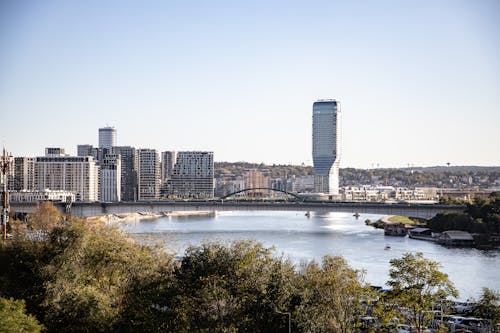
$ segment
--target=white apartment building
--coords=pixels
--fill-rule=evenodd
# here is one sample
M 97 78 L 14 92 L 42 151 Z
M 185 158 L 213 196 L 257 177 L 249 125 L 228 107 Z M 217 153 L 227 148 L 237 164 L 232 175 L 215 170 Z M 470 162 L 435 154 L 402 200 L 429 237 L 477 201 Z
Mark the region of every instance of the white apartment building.
M 342 200 L 349 201 L 374 201 L 378 202 L 388 200 L 390 196 L 391 192 L 388 192 L 384 190 L 373 187 L 347 187 L 341 189 Z
M 108 202 L 116 202 L 121 201 L 121 158 L 119 154 L 106 154 L 100 166 L 100 179 L 99 190 L 100 196 L 98 200 Z
M 42 191 L 24 191 L 26 190 L 10 192 L 9 195 L 11 202 L 28 202 L 51 201 L 58 201 L 65 202 L 69 201 L 74 202 L 76 198 L 75 194 L 72 192 L 60 190 L 53 191 L 47 189 Z
M 136 161 L 137 182 L 138 194 L 137 200 L 141 201 L 154 200 L 158 200 L 160 192 L 160 163 L 157 151 L 153 149 L 137 149 L 135 157 Z
M 94 201 L 98 200 L 98 169 L 93 158 L 89 156 L 84 157 L 66 156 L 62 156 L 62 154 L 48 153 L 49 156 L 35 158 L 34 167 L 34 191 L 43 191 L 47 189 L 55 191 L 61 190 L 74 193 L 76 201 Z
M 177 152 L 177 157 L 169 184 L 168 189 L 169 194 L 182 198 L 212 198 L 214 195 L 214 159 L 213 152 L 193 151 Z

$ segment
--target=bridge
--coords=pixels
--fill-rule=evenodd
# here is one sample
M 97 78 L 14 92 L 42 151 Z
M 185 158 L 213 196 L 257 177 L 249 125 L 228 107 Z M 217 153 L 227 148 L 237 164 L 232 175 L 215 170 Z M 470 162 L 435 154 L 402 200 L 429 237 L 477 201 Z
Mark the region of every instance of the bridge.
M 292 192 L 287 192 L 289 191 L 279 189 L 263 187 L 257 187 L 253 188 L 249 188 L 236 191 L 228 194 L 220 198 L 222 200 L 235 196 L 242 193 L 250 193 L 254 191 L 260 191 L 264 190 L 267 191 L 271 191 L 280 193 L 285 194 L 294 198 L 295 201 L 300 201 L 300 202 L 304 201 L 304 197 L 301 196 Z
M 107 214 L 148 213 L 156 213 L 176 211 L 251 211 L 255 210 L 268 211 L 291 211 L 327 213 L 332 212 L 340 212 L 366 214 L 395 215 L 424 218 L 431 218 L 439 213 L 450 213 L 463 212 L 466 206 L 460 205 L 420 204 L 398 203 L 391 204 L 370 202 L 314 202 L 304 201 L 300 202 L 278 201 L 232 201 L 219 200 L 193 201 L 161 201 L 139 202 L 78 202 L 72 203 L 70 213 L 75 216 L 82 217 L 96 216 Z M 11 203 L 11 210 L 18 213 L 32 213 L 36 208 L 38 203 Z M 67 209 L 66 203 L 55 203 L 56 207 L 63 212 Z

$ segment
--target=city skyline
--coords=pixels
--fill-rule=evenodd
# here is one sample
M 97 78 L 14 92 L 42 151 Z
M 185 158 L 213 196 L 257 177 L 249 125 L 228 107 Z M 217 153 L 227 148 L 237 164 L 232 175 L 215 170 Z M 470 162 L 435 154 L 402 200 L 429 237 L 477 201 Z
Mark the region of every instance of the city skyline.
M 342 102 L 344 113 L 341 167 L 393 167 L 447 165 L 500 165 L 498 150 L 500 114 L 500 4 L 495 1 L 443 1 L 385 1 L 369 4 L 314 1 L 303 4 L 276 1 L 239 4 L 223 1 L 207 4 L 178 4 L 150 1 L 141 4 L 126 2 L 4 1 L 0 6 L 0 85 L 1 143 L 15 156 L 39 156 L 45 147 L 64 146 L 71 155 L 76 155 L 76 145 L 86 143 L 98 146 L 96 129 L 112 124 L 119 132 L 117 145 L 163 150 L 213 151 L 217 161 L 243 161 L 272 164 L 312 164 L 310 109 L 316 99 L 334 97 Z

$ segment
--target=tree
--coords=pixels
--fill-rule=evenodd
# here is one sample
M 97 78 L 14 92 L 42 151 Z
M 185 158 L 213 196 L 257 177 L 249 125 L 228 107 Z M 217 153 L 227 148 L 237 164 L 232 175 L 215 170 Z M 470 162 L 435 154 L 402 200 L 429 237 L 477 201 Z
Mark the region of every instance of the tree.
M 171 267 L 171 258 L 150 248 L 133 242 L 118 230 L 97 222 L 89 224 L 79 220 L 73 220 L 53 229 L 49 235 L 47 251 L 52 258 L 43 268 L 45 292 L 45 299 L 43 303 L 45 311 L 45 322 L 49 329 L 59 332 L 82 332 L 111 331 L 116 324 L 127 320 L 121 317 L 126 304 L 133 300 L 145 306 L 145 310 L 155 305 L 143 299 L 127 297 L 131 281 L 143 280 L 145 285 L 149 282 L 152 275 L 156 274 L 160 267 Z
M 52 202 L 42 202 L 38 207 L 35 212 L 30 215 L 28 219 L 28 228 L 32 230 L 39 230 L 45 233 L 61 223 L 63 219 L 63 214 L 54 206 Z
M 10 298 L 25 300 L 28 311 L 42 320 L 43 314 L 41 307 L 41 303 L 45 297 L 44 289 L 43 285 L 44 281 L 41 271 L 43 267 L 48 261 L 47 248 L 45 242 L 34 241 L 23 237 L 17 237 L 8 242 L 0 242 L 0 296 Z
M 391 259 L 390 262 L 391 267 L 389 272 L 390 278 L 387 284 L 392 288 L 389 298 L 401 309 L 406 309 L 408 320 L 420 332 L 427 322 L 431 319 L 426 312 L 432 308 L 432 304 L 440 302 L 449 296 L 457 297 L 458 293 L 446 274 L 439 271 L 440 264 L 434 261 L 424 258 L 422 253 L 406 253 L 399 259 Z
M 188 248 L 180 266 L 175 273 L 177 284 L 175 301 L 169 305 L 175 313 L 178 330 L 187 331 L 228 332 L 232 331 L 255 332 L 278 332 L 287 330 L 289 324 L 277 311 L 287 311 L 292 297 L 292 283 L 295 273 L 291 264 L 286 261 L 272 258 L 272 249 L 264 248 L 262 244 L 251 241 L 237 241 L 227 245 L 216 242 Z
M 42 331 L 43 327 L 34 316 L 25 313 L 25 302 L 21 300 L 7 299 L 0 297 L 0 333 L 22 332 L 33 333 L 37 333 Z
M 359 317 L 362 311 L 361 302 L 367 292 L 360 282 L 360 272 L 352 269 L 342 257 L 324 256 L 322 266 L 313 261 L 306 265 L 298 284 L 300 303 L 293 314 L 296 319 L 298 328 L 303 332 L 340 332 L 345 333 L 357 331 Z
M 500 323 L 500 307 L 499 303 L 500 299 L 500 294 L 497 292 L 488 288 L 484 288 L 481 296 L 474 308 L 474 314 L 476 317 L 491 320 L 493 327 Z

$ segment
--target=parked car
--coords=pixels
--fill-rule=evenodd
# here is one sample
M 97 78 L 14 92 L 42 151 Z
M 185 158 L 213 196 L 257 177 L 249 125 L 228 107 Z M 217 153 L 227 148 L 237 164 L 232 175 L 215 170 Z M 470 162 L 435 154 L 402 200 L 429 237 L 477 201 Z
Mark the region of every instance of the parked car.
M 468 302 L 454 302 L 452 305 L 452 311 L 459 314 L 469 314 L 473 312 L 474 307 L 474 303 Z
M 396 328 L 396 333 L 411 333 L 412 331 L 411 326 L 404 324 L 398 324 Z
M 460 316 L 456 316 L 452 315 L 453 316 L 448 316 L 446 323 L 449 324 L 453 324 L 458 325 L 462 324 L 462 323 L 465 318 Z
M 361 318 L 361 328 L 363 329 L 367 329 L 375 327 L 377 327 L 379 322 L 377 317 L 366 316 Z
M 485 327 L 485 323 L 481 319 L 472 317 L 467 317 L 469 318 L 464 318 L 464 320 L 462 320 L 461 327 L 464 328 L 471 330 L 473 332 L 482 332 L 483 328 Z

